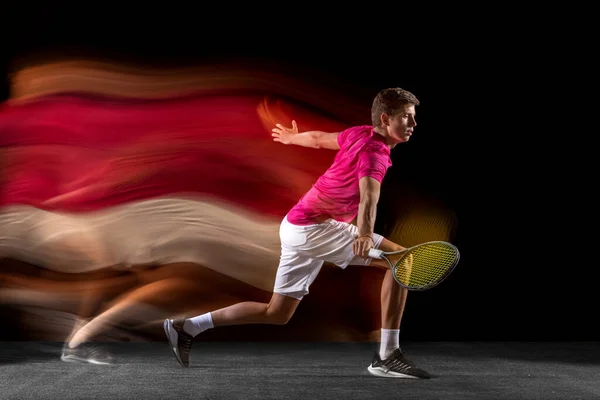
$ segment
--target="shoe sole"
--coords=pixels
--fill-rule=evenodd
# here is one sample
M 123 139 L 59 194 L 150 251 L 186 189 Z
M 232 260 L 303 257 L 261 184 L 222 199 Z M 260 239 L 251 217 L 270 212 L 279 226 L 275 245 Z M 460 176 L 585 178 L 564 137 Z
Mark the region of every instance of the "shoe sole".
M 61 355 L 61 360 L 65 362 L 76 362 L 78 363 L 83 362 L 98 365 L 109 365 L 112 363 L 108 362 L 104 362 L 96 360 L 91 359 L 87 359 L 75 356 L 67 356 Z
M 172 328 L 172 321 L 168 319 L 166 319 L 163 324 L 164 330 L 170 345 L 170 347 L 175 357 L 180 364 L 180 365 L 184 367 L 188 367 L 182 361 L 178 352 L 177 347 L 175 340 L 172 336 L 171 331 L 175 332 L 176 337 L 178 336 L 177 332 Z
M 386 372 L 379 368 L 375 368 L 371 366 L 370 365 L 367 369 L 372 375 L 380 377 L 389 378 L 412 379 L 425 379 L 420 377 L 419 377 L 400 373 L 392 371 L 390 371 Z

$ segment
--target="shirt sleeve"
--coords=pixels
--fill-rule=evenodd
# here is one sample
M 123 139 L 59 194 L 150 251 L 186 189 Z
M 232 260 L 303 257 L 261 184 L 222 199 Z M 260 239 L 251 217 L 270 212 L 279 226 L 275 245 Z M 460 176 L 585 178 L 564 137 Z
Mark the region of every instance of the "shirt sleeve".
M 386 173 L 389 166 L 389 156 L 379 149 L 371 147 L 368 147 L 359 153 L 357 168 L 358 179 L 367 176 L 372 178 L 381 183 Z
M 342 131 L 338 134 L 337 141 L 340 148 L 341 149 L 347 141 L 348 136 L 352 128 L 349 128 Z

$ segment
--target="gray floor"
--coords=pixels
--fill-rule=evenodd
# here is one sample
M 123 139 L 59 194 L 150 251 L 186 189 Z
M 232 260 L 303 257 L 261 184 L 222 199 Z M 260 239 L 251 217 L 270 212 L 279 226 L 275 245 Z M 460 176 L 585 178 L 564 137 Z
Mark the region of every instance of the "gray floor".
M 194 344 L 193 366 L 188 369 L 181 368 L 172 355 L 166 342 L 105 343 L 99 344 L 114 355 L 116 363 L 110 367 L 60 362 L 59 357 L 62 344 L 51 342 L 0 342 L 0 399 L 301 399 L 544 399 L 600 399 L 600 346 L 594 342 L 557 343 L 489 342 L 432 342 L 404 343 L 403 348 L 409 358 L 434 375 L 430 380 L 385 379 L 373 377 L 366 370 L 375 348 L 373 343 L 276 343 L 256 342 L 246 343 L 198 342 Z

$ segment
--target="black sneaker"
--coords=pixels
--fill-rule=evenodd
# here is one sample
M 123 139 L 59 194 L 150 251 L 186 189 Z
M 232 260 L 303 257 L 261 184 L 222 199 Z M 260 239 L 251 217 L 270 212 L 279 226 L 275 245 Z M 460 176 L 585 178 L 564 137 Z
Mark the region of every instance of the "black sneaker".
M 368 371 L 373 375 L 381 377 L 393 378 L 430 379 L 430 375 L 425 371 L 416 367 L 414 364 L 405 358 L 400 348 L 398 348 L 386 359 L 382 361 L 377 351 L 375 354 L 374 360 L 368 368 Z
M 83 343 L 74 348 L 70 348 L 67 343 L 65 343 L 61 355 L 61 360 L 65 362 L 85 362 L 100 365 L 107 365 L 113 363 L 113 359 L 110 355 L 100 348 L 94 345 L 87 343 Z
M 190 353 L 193 342 L 193 336 L 190 335 L 183 330 L 184 319 L 175 320 L 167 319 L 164 322 L 164 327 L 165 333 L 170 343 L 171 348 L 178 362 L 184 367 L 189 367 L 191 359 Z

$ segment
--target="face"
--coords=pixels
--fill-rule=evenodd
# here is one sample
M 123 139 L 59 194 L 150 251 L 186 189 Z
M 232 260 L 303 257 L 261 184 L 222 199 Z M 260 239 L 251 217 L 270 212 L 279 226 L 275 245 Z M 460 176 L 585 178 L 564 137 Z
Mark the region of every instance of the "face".
M 411 104 L 406 104 L 401 111 L 400 111 L 393 116 L 389 116 L 386 114 L 382 114 L 381 118 L 383 125 L 383 127 L 386 131 L 386 141 L 392 147 L 399 143 L 407 142 L 413 134 L 413 131 L 417 124 L 415 118 L 416 117 L 415 106 Z

